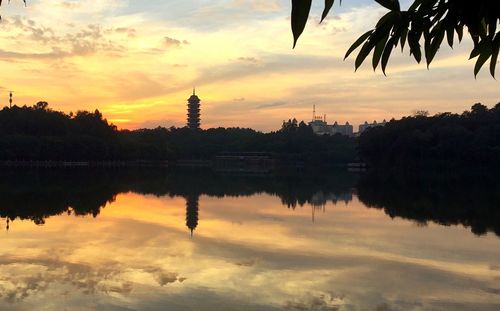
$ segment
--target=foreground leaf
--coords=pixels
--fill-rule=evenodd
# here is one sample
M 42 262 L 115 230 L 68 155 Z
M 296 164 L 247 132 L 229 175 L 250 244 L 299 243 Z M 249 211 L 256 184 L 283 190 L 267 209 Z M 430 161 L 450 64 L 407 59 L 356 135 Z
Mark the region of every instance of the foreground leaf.
M 295 47 L 298 39 L 302 33 L 308 20 L 309 14 L 311 8 L 312 0 L 292 0 L 291 26 L 294 39 L 293 47 Z
M 335 0 L 325 0 L 325 6 L 324 10 L 322 14 L 321 22 L 325 19 L 333 5 Z
M 344 60 L 358 47 L 373 33 L 373 30 L 369 30 L 371 31 L 368 31 L 357 39 L 356 42 L 353 43 L 346 53 Z

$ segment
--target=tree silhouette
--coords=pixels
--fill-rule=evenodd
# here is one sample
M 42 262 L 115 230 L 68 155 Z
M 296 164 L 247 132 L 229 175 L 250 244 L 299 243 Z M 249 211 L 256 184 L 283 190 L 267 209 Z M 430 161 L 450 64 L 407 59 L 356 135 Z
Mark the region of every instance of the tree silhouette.
M 497 32 L 497 27 L 500 20 L 500 1 L 492 0 L 414 0 L 411 6 L 405 11 L 401 9 L 399 0 L 374 0 L 379 4 L 390 11 L 381 18 L 373 29 L 368 31 L 358 38 L 347 51 L 344 59 L 361 46 L 355 61 L 355 69 L 359 68 L 369 54 L 373 51 L 372 62 L 374 70 L 380 65 L 384 74 L 392 51 L 400 45 L 403 52 L 407 42 L 411 54 L 419 64 L 424 54 L 428 68 L 433 60 L 445 37 L 450 47 L 453 47 L 456 33 L 459 42 L 462 41 L 464 29 L 468 31 L 474 45 L 470 55 L 470 59 L 477 58 L 474 73 L 475 77 L 484 64 L 490 59 L 490 73 L 494 77 L 500 46 L 500 32 Z M 294 46 L 305 28 L 311 8 L 312 0 L 292 0 L 292 13 L 291 24 L 294 37 Z M 334 4 L 334 0 L 325 0 L 325 5 L 321 21 L 325 19 Z M 423 53 L 421 43 L 423 41 Z
M 417 171 L 422 170 L 465 169 L 471 171 L 492 171 L 500 169 L 500 103 L 489 109 L 483 105 L 478 103 L 473 105 L 470 111 L 466 111 L 461 114 L 443 113 L 431 116 L 425 113 L 420 113 L 398 120 L 392 120 L 382 127 L 368 129 L 360 135 L 358 150 L 361 158 L 371 166 L 378 168 L 394 168 Z
M 38 102 L 33 106 L 13 107 L 0 109 L 0 161 L 175 161 L 183 159 L 211 160 L 222 152 L 267 152 L 275 154 L 277 158 L 292 157 L 297 160 L 313 163 L 319 160 L 329 160 L 323 162 L 337 165 L 352 161 L 355 156 L 355 139 L 343 136 L 318 136 L 313 133 L 311 128 L 303 122 L 299 123 L 294 119 L 284 124 L 285 128 L 275 132 L 265 133 L 243 128 L 214 128 L 196 131 L 192 131 L 187 128 L 163 128 L 131 130 L 119 130 L 112 124 L 97 110 L 93 112 L 83 111 L 67 114 L 50 109 L 46 102 Z

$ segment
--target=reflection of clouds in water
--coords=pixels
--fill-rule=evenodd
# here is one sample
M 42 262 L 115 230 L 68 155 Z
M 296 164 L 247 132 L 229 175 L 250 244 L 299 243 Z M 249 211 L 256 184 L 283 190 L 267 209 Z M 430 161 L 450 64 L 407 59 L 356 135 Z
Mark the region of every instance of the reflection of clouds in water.
M 0 273 L 2 277 L 0 284 L 0 297 L 7 303 L 18 303 L 29 300 L 43 299 L 48 296 L 54 297 L 72 295 L 78 296 L 77 292 L 83 295 L 97 296 L 102 295 L 116 296 L 117 295 L 125 297 L 131 294 L 134 289 L 135 283 L 129 280 L 130 274 L 136 272 L 149 274 L 150 278 L 155 280 L 158 285 L 163 286 L 177 282 L 182 283 L 187 278 L 179 277 L 177 273 L 169 272 L 157 267 L 148 267 L 144 268 L 138 267 L 124 266 L 115 262 L 106 262 L 99 265 L 92 265 L 65 261 L 55 258 L 28 258 L 24 259 L 3 257 L 0 263 Z
M 156 267 L 150 267 L 148 268 L 142 269 L 146 272 L 153 274 L 154 277 L 158 284 L 162 286 L 168 285 L 169 283 L 173 283 L 177 282 L 181 283 L 185 281 L 187 278 L 183 277 L 179 277 L 177 273 L 167 272 L 160 268 Z
M 33 304 L 48 306 L 49 300 L 55 305 L 83 309 L 120 310 L 124 309 L 177 310 L 195 309 L 206 310 L 249 310 L 412 310 L 438 309 L 489 310 L 498 299 L 494 278 L 500 273 L 495 264 L 483 264 L 482 256 L 494 258 L 495 248 L 483 249 L 483 253 L 466 256 L 458 250 L 452 254 L 461 257 L 454 262 L 448 255 L 437 256 L 422 251 L 409 253 L 406 248 L 387 241 L 398 235 L 403 239 L 411 239 L 418 245 L 430 244 L 426 235 L 420 236 L 411 225 L 402 229 L 363 215 L 356 207 L 332 209 L 332 215 L 326 214 L 321 224 L 311 225 L 308 220 L 307 210 L 291 212 L 278 203 L 279 199 L 266 196 L 217 200 L 202 197 L 200 210 L 205 220 L 193 240 L 187 235 L 183 219 L 184 201 L 165 198 L 150 198 L 135 201 L 149 208 L 127 208 L 123 205 L 132 197 L 137 199 L 138 195 L 122 195 L 95 220 L 55 217 L 49 226 L 39 231 L 36 245 L 11 235 L 13 242 L 4 246 L 3 251 L 20 257 L 0 257 L 0 292 L 2 299 L 0 310 L 15 306 L 24 309 Z M 441 240 L 437 239 L 430 247 L 442 249 Z M 277 217 L 284 221 L 262 221 L 263 217 Z M 28 247 L 35 248 L 41 253 L 34 254 L 22 250 Z M 471 249 L 469 240 L 461 239 L 464 249 Z M 474 243 L 487 243 L 486 239 L 474 239 Z M 244 220 L 242 226 L 232 223 L 237 219 Z M 376 237 L 365 243 L 359 242 L 369 236 Z M 23 233 L 21 224 L 15 234 Z M 91 307 L 88 301 L 97 301 Z M 28 229 L 27 236 L 34 234 Z M 383 212 L 370 210 L 374 214 Z
M 336 295 L 332 293 L 322 293 L 315 295 L 311 293 L 306 293 L 302 300 L 296 300 L 286 301 L 284 304 L 284 308 L 288 310 L 311 310 L 332 311 L 345 310 L 346 308 L 350 308 L 354 307 L 350 305 L 346 305 L 343 295 Z
M 238 266 L 249 267 L 255 266 L 259 260 L 259 259 L 254 258 L 252 259 L 246 259 L 239 261 L 235 262 L 234 264 Z

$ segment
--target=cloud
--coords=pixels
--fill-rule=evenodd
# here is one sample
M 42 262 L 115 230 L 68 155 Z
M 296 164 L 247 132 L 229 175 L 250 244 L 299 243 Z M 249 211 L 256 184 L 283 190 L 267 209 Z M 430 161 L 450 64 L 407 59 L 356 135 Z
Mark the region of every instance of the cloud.
M 281 2 L 277 0 L 233 0 L 228 6 L 231 8 L 236 8 L 244 10 L 250 10 L 256 12 L 266 13 L 279 12 L 285 9 Z
M 78 2 L 74 2 L 64 1 L 59 4 L 59 5 L 64 8 L 66 9 L 70 9 L 70 10 L 74 9 L 79 8 L 82 6 L 82 3 Z
M 134 38 L 138 35 L 136 35 L 137 31 L 135 28 L 125 27 L 119 27 L 113 30 L 117 33 L 127 34 L 126 35 L 130 38 Z
M 2 49 L 0 57 L 4 59 L 58 59 L 75 56 L 83 56 L 93 54 L 100 51 L 116 55 L 123 51 L 123 47 L 105 36 L 111 31 L 108 29 L 104 29 L 99 25 L 91 24 L 68 31 L 60 33 L 56 32 L 53 28 L 39 25 L 36 21 L 16 16 L 10 18 L 6 18 L 2 26 L 4 32 L 16 34 L 15 35 L 20 44 L 16 46 L 16 51 Z
M 253 57 L 240 57 L 236 60 L 243 62 L 250 63 L 257 63 L 260 61 L 257 58 Z
M 280 107 L 287 105 L 287 102 L 282 101 L 278 101 L 278 102 L 271 103 L 261 104 L 257 106 L 256 107 L 256 108 L 261 109 L 271 108 Z
M 4 60 L 8 59 L 12 59 L 16 60 L 21 59 L 54 59 L 63 58 L 68 56 L 72 54 L 71 53 L 58 50 L 54 50 L 50 52 L 42 53 L 22 53 L 10 51 L 7 51 L 0 49 L 0 59 L 4 59 Z
M 186 40 L 181 40 L 183 41 L 173 38 L 169 37 L 165 36 L 167 37 L 164 37 L 163 42 L 164 47 L 169 48 L 176 47 L 180 47 L 183 45 L 187 45 L 190 43 Z

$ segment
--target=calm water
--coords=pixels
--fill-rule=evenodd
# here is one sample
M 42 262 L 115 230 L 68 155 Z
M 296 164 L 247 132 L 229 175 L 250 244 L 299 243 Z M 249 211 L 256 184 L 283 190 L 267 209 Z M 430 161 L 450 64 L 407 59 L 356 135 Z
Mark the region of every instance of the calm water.
M 2 172 L 0 187 L 0 212 L 3 219 L 0 254 L 0 310 L 500 310 L 500 280 L 499 195 L 497 187 L 468 187 L 466 192 L 455 184 L 444 183 L 400 182 L 383 179 L 362 179 L 342 173 L 331 173 L 322 177 L 307 178 L 302 175 L 282 177 L 242 177 L 160 172 L 23 172 Z

